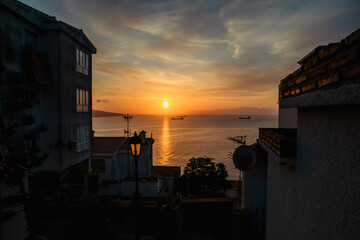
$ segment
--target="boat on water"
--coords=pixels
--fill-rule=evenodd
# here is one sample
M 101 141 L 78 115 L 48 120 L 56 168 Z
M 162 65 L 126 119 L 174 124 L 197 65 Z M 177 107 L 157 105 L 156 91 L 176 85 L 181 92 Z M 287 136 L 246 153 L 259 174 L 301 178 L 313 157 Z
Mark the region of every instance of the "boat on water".
M 240 116 L 239 119 L 251 119 L 251 117 L 250 116 L 244 117 Z
M 184 118 L 184 116 L 175 116 L 177 117 L 172 117 L 171 120 L 183 120 Z

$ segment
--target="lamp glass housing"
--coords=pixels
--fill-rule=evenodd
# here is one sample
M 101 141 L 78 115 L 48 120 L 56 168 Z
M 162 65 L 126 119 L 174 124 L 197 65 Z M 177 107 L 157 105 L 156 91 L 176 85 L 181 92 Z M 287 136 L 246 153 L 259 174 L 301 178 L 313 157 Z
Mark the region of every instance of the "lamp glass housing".
M 139 156 L 140 154 L 141 147 L 142 141 L 139 136 L 135 132 L 134 136 L 130 138 L 130 141 L 129 141 L 131 149 L 131 154 L 134 156 Z
M 132 143 L 130 144 L 131 148 L 131 152 L 133 156 L 139 156 L 140 154 L 141 143 Z

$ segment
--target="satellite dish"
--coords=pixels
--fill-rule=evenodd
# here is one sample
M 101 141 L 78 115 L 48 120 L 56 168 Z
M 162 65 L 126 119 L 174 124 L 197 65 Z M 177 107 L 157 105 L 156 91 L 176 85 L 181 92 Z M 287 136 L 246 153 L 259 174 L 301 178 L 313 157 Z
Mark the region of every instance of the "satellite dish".
M 250 146 L 242 145 L 244 146 L 239 146 L 234 152 L 233 156 L 233 160 L 235 167 L 242 171 L 248 171 L 254 167 L 256 163 L 256 153 Z

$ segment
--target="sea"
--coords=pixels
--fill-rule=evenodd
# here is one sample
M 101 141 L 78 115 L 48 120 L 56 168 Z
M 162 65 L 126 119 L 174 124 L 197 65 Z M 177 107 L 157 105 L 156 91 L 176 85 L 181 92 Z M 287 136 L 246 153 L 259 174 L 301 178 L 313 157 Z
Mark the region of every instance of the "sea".
M 220 162 L 224 164 L 228 173 L 228 180 L 239 180 L 240 171 L 235 168 L 231 155 L 239 145 L 228 139 L 229 137 L 246 136 L 246 144 L 250 145 L 256 142 L 260 128 L 276 128 L 278 124 L 277 116 L 267 115 L 252 115 L 250 119 L 239 119 L 239 115 L 188 115 L 182 120 L 172 120 L 172 116 L 148 115 L 132 115 L 133 117 L 128 124 L 131 131 L 132 136 L 135 131 L 138 133 L 143 130 L 147 132 L 146 137 L 152 137 L 155 141 L 153 147 L 153 165 L 176 166 L 180 166 L 182 173 L 190 158 L 207 156 L 214 159 L 216 163 Z M 96 137 L 107 137 L 125 136 L 125 131 L 127 128 L 127 123 L 122 116 L 116 116 L 112 117 L 93 117 L 93 127 Z

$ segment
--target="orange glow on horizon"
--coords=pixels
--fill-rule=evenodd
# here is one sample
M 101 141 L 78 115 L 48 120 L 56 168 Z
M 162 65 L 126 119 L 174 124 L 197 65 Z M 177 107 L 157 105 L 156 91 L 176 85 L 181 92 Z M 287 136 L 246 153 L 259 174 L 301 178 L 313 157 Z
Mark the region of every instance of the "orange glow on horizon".
M 276 109 L 271 106 L 271 101 L 267 104 L 261 104 L 261 101 L 247 96 L 242 98 L 242 102 L 236 102 L 236 99 L 232 99 L 230 103 L 220 98 L 215 101 L 204 98 L 185 98 L 180 94 L 169 97 L 170 96 L 160 96 L 163 94 L 151 94 L 147 92 L 140 96 L 136 95 L 129 97 L 124 97 L 124 95 L 105 95 L 99 96 L 95 91 L 93 99 L 105 99 L 108 101 L 101 101 L 93 100 L 93 109 L 103 111 L 118 113 L 145 114 L 156 115 L 181 115 L 204 114 L 214 114 L 212 111 L 220 109 L 235 109 L 227 112 L 226 114 L 253 114 L 253 112 L 249 112 L 245 109 L 245 112 L 236 110 L 236 108 L 273 108 L 276 113 Z M 260 110 L 258 114 L 263 114 L 263 110 L 259 109 Z

